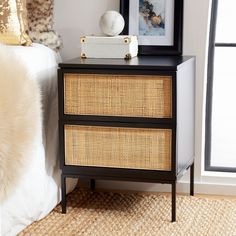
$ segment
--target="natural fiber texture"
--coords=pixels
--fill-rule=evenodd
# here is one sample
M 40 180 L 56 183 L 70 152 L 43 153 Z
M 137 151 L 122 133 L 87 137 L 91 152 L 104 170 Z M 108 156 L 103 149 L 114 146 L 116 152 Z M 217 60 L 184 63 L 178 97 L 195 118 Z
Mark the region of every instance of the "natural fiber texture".
M 27 13 L 26 8 L 26 4 L 25 0 L 4 0 L 0 2 L 0 42 L 5 44 L 14 45 L 24 45 L 28 46 L 31 45 L 31 41 L 29 37 L 26 32 L 28 30 Z
M 96 74 L 92 75 L 76 74 L 65 74 L 64 78 L 65 90 L 65 105 L 64 109 L 66 114 L 83 115 L 93 115 L 116 116 L 144 117 L 159 118 L 172 118 L 172 90 L 171 77 L 165 76 L 144 76 L 100 75 Z
M 96 166 L 105 167 L 132 168 L 138 169 L 161 170 L 171 170 L 171 129 L 127 128 L 86 126 L 66 125 L 65 128 L 65 163 L 69 165 Z
M 29 235 L 40 236 L 38 235 L 90 236 L 223 236 L 231 236 L 236 235 L 236 201 L 224 200 L 201 199 L 196 197 L 182 196 L 177 196 L 177 222 L 173 223 L 170 222 L 171 216 L 171 201 L 169 196 L 163 195 L 130 194 L 104 193 L 75 190 L 68 198 L 67 214 L 61 214 L 61 207 L 57 206 L 45 219 L 34 223 L 24 230 L 19 236 Z
M 32 40 L 36 43 L 40 43 L 45 45 L 56 51 L 59 50 L 62 45 L 62 41 L 59 35 L 55 31 L 53 27 L 53 18 L 54 0 L 27 0 L 28 19 L 30 32 L 29 33 Z

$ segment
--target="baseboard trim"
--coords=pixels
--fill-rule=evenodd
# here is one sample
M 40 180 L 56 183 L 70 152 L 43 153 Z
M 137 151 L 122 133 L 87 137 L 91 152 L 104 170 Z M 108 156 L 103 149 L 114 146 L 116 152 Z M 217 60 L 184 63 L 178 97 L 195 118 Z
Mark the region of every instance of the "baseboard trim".
M 108 181 L 98 180 L 100 181 L 96 181 L 96 189 L 119 190 L 145 192 L 170 192 L 171 190 L 171 185 L 165 184 L 142 183 L 136 182 L 130 182 L 112 181 Z M 208 183 L 196 182 L 194 188 L 195 186 L 195 194 L 219 195 L 232 196 L 236 196 L 236 184 L 230 184 L 226 185 L 214 183 Z M 190 189 L 190 186 L 188 182 L 180 182 L 178 183 L 177 184 L 177 193 L 189 193 Z

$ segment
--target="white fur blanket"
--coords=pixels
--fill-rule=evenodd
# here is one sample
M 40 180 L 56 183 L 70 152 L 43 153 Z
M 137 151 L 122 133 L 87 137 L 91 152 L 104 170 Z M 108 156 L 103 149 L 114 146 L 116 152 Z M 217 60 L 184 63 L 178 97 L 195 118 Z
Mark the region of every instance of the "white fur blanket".
M 19 58 L 11 51 L 10 47 L 6 47 L 0 44 L 0 184 L 0 203 L 4 201 L 7 196 L 14 193 L 14 186 L 16 186 L 18 181 L 24 175 L 24 171 L 30 161 L 26 158 L 31 156 L 30 154 L 36 145 L 37 137 L 41 135 L 42 130 L 41 117 L 41 112 L 40 91 L 36 80 L 31 79 L 31 75 L 28 74 L 26 69 L 20 62 Z

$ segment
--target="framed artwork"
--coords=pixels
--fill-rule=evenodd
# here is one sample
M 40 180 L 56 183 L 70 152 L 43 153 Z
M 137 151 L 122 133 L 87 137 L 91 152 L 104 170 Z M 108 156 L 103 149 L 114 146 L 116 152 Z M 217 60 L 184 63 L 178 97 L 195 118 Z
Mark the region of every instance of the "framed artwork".
M 125 27 L 122 33 L 125 35 L 135 35 L 138 37 L 139 47 L 139 55 L 182 55 L 183 13 L 183 0 L 120 0 L 120 12 L 123 16 L 125 20 Z

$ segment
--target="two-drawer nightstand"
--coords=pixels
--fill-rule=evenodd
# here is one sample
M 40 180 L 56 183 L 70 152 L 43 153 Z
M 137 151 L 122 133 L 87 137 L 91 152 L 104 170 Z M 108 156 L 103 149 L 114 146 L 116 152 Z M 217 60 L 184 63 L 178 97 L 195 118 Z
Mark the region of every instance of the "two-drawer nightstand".
M 191 171 L 190 178 L 190 194 L 193 195 L 194 189 L 194 121 L 195 61 L 194 57 L 168 56 L 151 57 L 145 56 L 132 59 L 128 61 L 116 59 L 82 59 L 78 58 L 64 63 L 59 64 L 58 77 L 59 103 L 59 126 L 60 160 L 62 172 L 62 212 L 66 213 L 66 177 L 89 177 L 93 188 L 95 184 L 95 179 L 122 180 L 143 182 L 164 183 L 172 185 L 172 221 L 176 221 L 176 182 L 186 171 L 190 167 Z

